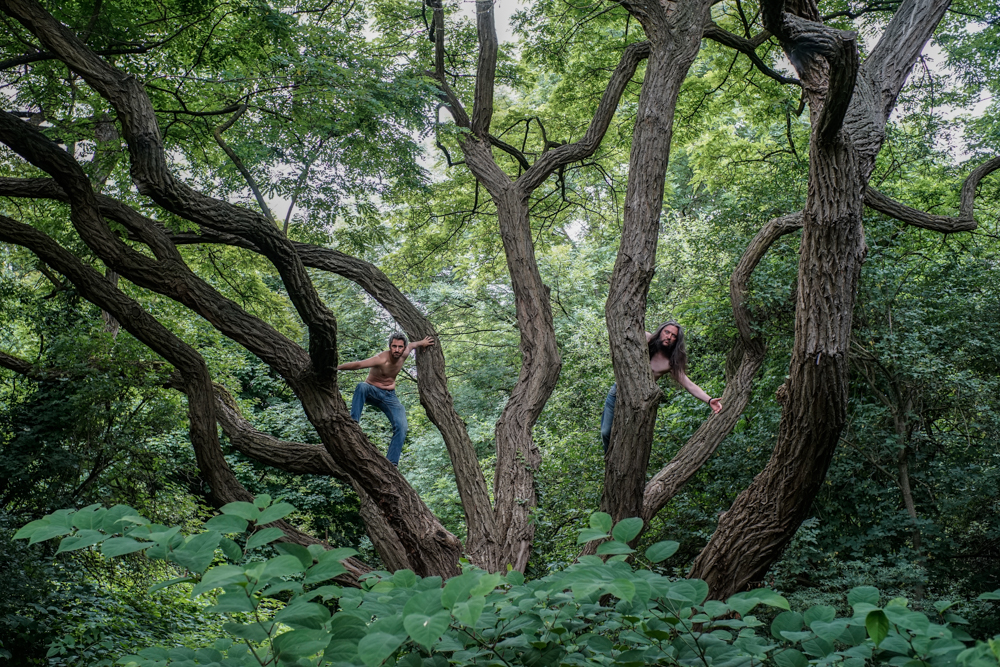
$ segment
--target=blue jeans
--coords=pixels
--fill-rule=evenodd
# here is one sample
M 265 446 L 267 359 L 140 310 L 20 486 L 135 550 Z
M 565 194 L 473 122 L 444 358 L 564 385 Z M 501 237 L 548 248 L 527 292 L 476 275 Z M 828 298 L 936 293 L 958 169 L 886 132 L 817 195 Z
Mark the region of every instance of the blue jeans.
M 370 404 L 382 411 L 388 418 L 393 430 L 393 435 L 388 449 L 387 458 L 393 465 L 398 465 L 408 428 L 405 409 L 396 395 L 395 390 L 385 390 L 364 382 L 360 382 L 356 387 L 353 395 L 351 417 L 354 421 L 359 423 L 365 403 Z
M 616 384 L 613 384 L 608 394 L 606 399 L 602 416 L 600 429 L 604 452 L 606 454 L 609 448 L 616 401 Z

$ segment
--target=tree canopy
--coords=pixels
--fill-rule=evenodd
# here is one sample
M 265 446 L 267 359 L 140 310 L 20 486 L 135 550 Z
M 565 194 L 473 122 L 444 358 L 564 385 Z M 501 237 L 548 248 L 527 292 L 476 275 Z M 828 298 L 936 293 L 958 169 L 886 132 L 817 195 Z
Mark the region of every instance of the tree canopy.
M 713 601 L 765 585 L 812 603 L 866 584 L 894 590 L 930 610 L 935 600 L 962 598 L 975 627 L 987 628 L 996 611 L 975 596 L 1000 588 L 997 441 L 1000 430 L 1000 325 L 997 234 L 996 7 L 977 0 L 904 0 L 900 2 L 648 0 L 578 4 L 549 0 L 521 4 L 501 41 L 493 3 L 413 2 L 47 2 L 0 0 L 0 253 L 1 365 L 0 507 L 12 571 L 31 572 L 6 609 L 5 646 L 58 634 L 54 621 L 27 612 L 32 597 L 71 598 L 59 581 L 96 582 L 98 555 L 61 555 L 57 573 L 8 538 L 18 526 L 62 508 L 128 503 L 155 524 L 192 526 L 216 509 L 268 495 L 298 508 L 274 519 L 283 543 L 313 550 L 350 547 L 339 583 L 357 586 L 374 569 L 449 580 L 470 564 L 483 572 L 544 577 L 599 549 L 600 540 L 577 542 L 578 528 L 598 509 L 614 523 L 639 519 L 628 548 L 676 539 L 677 552 L 659 572 L 703 580 Z M 372 410 L 355 423 L 347 401 L 361 373 L 336 366 L 377 353 L 397 328 L 414 340 L 435 339 L 397 379 L 411 428 L 399 469 L 384 458 L 391 430 Z M 650 372 L 646 335 L 671 318 L 685 327 L 692 379 L 724 406 L 719 414 Z M 611 383 L 618 393 L 609 448 L 603 456 L 597 427 Z M 128 577 L 145 582 L 176 566 L 135 558 Z

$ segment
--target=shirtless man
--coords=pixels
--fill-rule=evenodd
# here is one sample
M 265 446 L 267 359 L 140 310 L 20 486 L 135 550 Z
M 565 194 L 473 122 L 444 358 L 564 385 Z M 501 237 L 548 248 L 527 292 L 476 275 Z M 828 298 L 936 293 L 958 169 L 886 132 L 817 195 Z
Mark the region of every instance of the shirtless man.
M 393 434 L 386 458 L 394 465 L 398 466 L 408 427 L 405 409 L 395 394 L 396 378 L 409 354 L 415 349 L 434 345 L 434 338 L 428 337 L 418 342 L 408 343 L 405 335 L 399 331 L 389 338 L 389 349 L 365 360 L 344 363 L 337 367 L 337 371 L 371 368 L 365 381 L 358 384 L 355 389 L 352 402 L 351 418 L 359 423 L 365 403 L 371 404 L 383 412 L 387 417 L 393 429 Z
M 703 390 L 686 376 L 687 358 L 683 331 L 679 324 L 673 321 L 667 321 L 653 334 L 646 332 L 646 336 L 650 359 L 650 366 L 655 382 L 668 372 L 674 381 L 698 399 L 709 404 L 714 413 L 720 412 L 722 408 L 721 399 L 712 398 Z M 609 446 L 616 401 L 616 384 L 613 384 L 608 394 L 601 420 L 601 434 L 605 455 Z

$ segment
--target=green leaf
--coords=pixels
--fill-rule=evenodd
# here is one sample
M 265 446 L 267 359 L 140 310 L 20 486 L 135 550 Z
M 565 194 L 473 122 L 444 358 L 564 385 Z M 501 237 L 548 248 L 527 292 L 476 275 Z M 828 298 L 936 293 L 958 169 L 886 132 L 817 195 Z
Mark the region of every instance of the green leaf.
M 487 595 L 492 592 L 500 585 L 503 580 L 502 574 L 496 573 L 491 573 L 481 577 L 469 592 L 470 596 Z
M 244 590 L 239 589 L 233 592 L 228 592 L 218 596 L 216 605 L 208 608 L 207 611 L 216 613 L 225 612 L 252 612 L 256 607 L 257 601 L 248 596 Z
M 987 592 L 982 594 L 977 597 L 977 600 L 989 601 L 990 600 L 1000 600 L 1000 589 L 991 592 Z
M 272 501 L 272 497 L 267 494 L 260 494 L 254 497 L 253 504 L 258 509 L 262 510 L 270 505 Z
M 354 616 L 342 612 L 334 615 L 330 623 L 329 637 L 330 641 L 324 653 L 324 660 L 336 663 L 343 663 L 356 664 L 358 656 L 358 643 L 366 634 L 368 629 L 364 621 Z
M 271 523 L 280 519 L 295 511 L 295 507 L 289 503 L 281 502 L 268 507 L 261 512 L 257 520 L 260 525 Z
M 313 557 L 307 548 L 297 544 L 286 542 L 274 544 L 274 548 L 281 554 L 286 555 L 292 555 L 298 558 L 302 563 L 304 568 L 310 568 L 313 564 Z
M 223 534 L 240 533 L 244 532 L 248 526 L 248 521 L 242 517 L 231 514 L 221 514 L 212 518 L 203 525 L 207 530 L 213 530 Z
M 782 632 L 799 632 L 803 626 L 803 616 L 797 612 L 787 611 L 778 614 L 772 622 L 770 629 L 772 636 L 778 639 L 784 639 Z M 732 605 L 732 598 L 730 598 L 730 605 Z
M 109 538 L 101 544 L 101 550 L 102 554 L 107 557 L 112 558 L 142 550 L 155 544 L 151 542 L 139 542 L 131 538 L 123 537 Z
M 49 521 L 46 519 L 38 519 L 30 522 L 18 530 L 12 539 L 27 539 L 31 537 L 36 530 L 49 525 Z
M 623 578 L 619 578 L 603 585 L 603 589 L 614 596 L 630 602 L 635 595 L 635 587 L 631 581 Z
M 263 581 L 275 578 L 288 576 L 302 572 L 304 568 L 301 562 L 297 557 L 289 555 L 282 555 L 267 560 L 259 580 Z
M 232 560 L 237 561 L 242 559 L 244 555 L 242 550 L 236 542 L 228 538 L 224 537 L 220 540 L 219 545 L 226 557 Z
M 243 568 L 235 565 L 225 564 L 209 569 L 203 576 L 201 580 L 194 588 L 191 595 L 195 597 L 205 592 L 217 588 L 221 588 L 230 584 L 246 580 L 246 575 Z
M 192 572 L 200 573 L 205 571 L 209 566 L 214 558 L 216 548 L 221 538 L 220 533 L 210 531 L 187 538 L 184 543 L 170 553 L 169 559 L 179 564 Z
M 392 582 L 399 588 L 412 588 L 416 583 L 416 577 L 413 571 L 408 569 L 402 569 L 395 572 L 392 577 Z
M 88 547 L 98 543 L 105 539 L 105 535 L 97 530 L 81 530 L 75 535 L 64 538 L 60 543 L 57 553 L 76 550 Z
M 624 519 L 616 524 L 612 531 L 612 535 L 618 542 L 627 543 L 634 539 L 642 530 L 644 523 L 641 518 L 633 517 Z
M 850 589 L 847 598 L 848 602 L 852 607 L 860 603 L 866 603 L 875 606 L 879 605 L 880 593 L 877 588 L 870 586 L 861 586 Z
M 277 636 L 273 640 L 274 649 L 282 663 L 288 663 L 295 660 L 316 654 L 324 650 L 329 642 L 328 636 L 324 630 L 296 629 Z
M 598 539 L 603 539 L 609 537 L 608 533 L 599 529 L 588 528 L 581 530 L 576 544 L 583 544 Z
M 452 578 L 448 580 L 443 589 L 441 597 L 441 604 L 446 608 L 450 609 L 458 602 L 463 601 L 469 598 L 470 592 L 485 572 L 477 569 Z
M 452 615 L 447 611 L 441 610 L 433 614 L 421 613 L 404 613 L 403 624 L 407 632 L 414 641 L 428 649 L 433 646 L 449 627 Z
M 325 605 L 307 602 L 294 602 L 280 611 L 274 616 L 274 620 L 295 628 L 320 629 L 330 617 L 330 613 Z
M 788 648 L 777 652 L 773 656 L 773 660 L 778 667 L 808 667 L 809 661 L 805 655 L 796 649 Z
M 669 558 L 676 553 L 680 546 L 678 542 L 672 541 L 661 541 L 655 543 L 648 548 L 645 553 L 646 559 L 653 563 L 659 563 Z
M 95 529 L 99 528 L 106 533 L 110 534 L 123 532 L 125 525 L 132 522 L 124 520 L 128 517 L 136 516 L 137 512 L 133 508 L 119 504 L 107 510 L 102 519 L 101 527 L 94 525 L 91 527 Z
M 772 590 L 766 589 L 756 589 L 750 592 L 763 604 L 786 610 L 790 610 L 790 605 L 786 599 Z
M 393 654 L 406 639 L 406 635 L 381 632 L 373 632 L 362 638 L 357 647 L 358 655 L 367 667 L 375 667 L 385 661 L 389 656 Z
M 598 545 L 596 552 L 599 555 L 606 555 L 629 554 L 635 552 L 628 545 L 615 540 L 611 540 Z
M 248 521 L 256 521 L 260 514 L 259 509 L 252 504 L 247 502 L 240 501 L 229 503 L 219 510 L 226 515 L 234 515 L 242 518 Z
M 464 601 L 456 603 L 452 609 L 452 613 L 456 619 L 464 625 L 473 628 L 483 612 L 485 605 L 485 596 L 477 596 Z
M 107 511 L 98 504 L 94 504 L 79 510 L 72 515 L 72 524 L 81 530 L 101 529 L 103 518 Z
M 806 625 L 811 627 L 814 622 L 818 620 L 826 622 L 833 621 L 836 616 L 836 611 L 833 607 L 826 605 L 816 605 L 806 610 L 803 614 L 803 620 Z
M 591 515 L 589 519 L 589 524 L 591 528 L 598 530 L 604 533 L 610 533 L 612 528 L 613 522 L 612 518 L 609 514 L 602 512 L 598 512 Z
M 249 537 L 246 544 L 245 551 L 248 552 L 255 548 L 268 544 L 280 538 L 284 537 L 284 532 L 278 528 L 271 527 L 256 532 Z
M 348 571 L 340 562 L 331 558 L 316 564 L 309 568 L 303 581 L 305 583 L 315 583 L 330 580 Z
M 865 625 L 869 635 L 872 639 L 877 647 L 885 638 L 888 634 L 890 625 L 889 620 L 885 613 L 881 610 L 875 610 L 868 613 L 865 619 Z
M 74 532 L 73 528 L 50 523 L 46 523 L 46 525 L 36 527 L 31 534 L 29 544 L 33 544 L 67 534 Z
M 507 573 L 504 579 L 507 584 L 513 586 L 518 586 L 524 584 L 525 580 L 524 575 L 520 572 L 516 570 L 512 570 Z

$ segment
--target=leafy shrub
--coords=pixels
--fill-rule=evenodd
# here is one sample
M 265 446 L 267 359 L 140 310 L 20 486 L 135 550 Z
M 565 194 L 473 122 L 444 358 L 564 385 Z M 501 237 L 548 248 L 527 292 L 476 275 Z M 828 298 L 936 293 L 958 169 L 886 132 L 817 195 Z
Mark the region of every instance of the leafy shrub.
M 672 579 L 628 563 L 635 553 L 627 544 L 641 531 L 641 519 L 626 519 L 613 526 L 608 514 L 593 514 L 578 543 L 602 539 L 597 556 L 586 556 L 562 570 L 529 582 L 519 572 L 491 573 L 466 565 L 462 574 L 445 582 L 439 577 L 419 577 L 409 570 L 370 573 L 357 589 L 330 582 L 347 571 L 341 562 L 355 551 L 275 543 L 279 555 L 249 563 L 247 557 L 283 536 L 280 530 L 263 526 L 292 512 L 292 506 L 260 495 L 253 503 L 230 503 L 196 535 L 181 536 L 179 529 L 151 524 L 127 506 L 59 511 L 22 528 L 16 536 L 34 542 L 61 537 L 60 551 L 97 547 L 108 558 L 144 550 L 147 557 L 177 563 L 187 575 L 156 584 L 151 590 L 182 584 L 192 585 L 191 596 L 212 595 L 216 603 L 207 611 L 227 617 L 223 637 L 204 648 L 150 648 L 120 659 L 118 664 L 154 667 L 301 665 L 427 666 L 468 665 L 626 665 L 738 665 L 773 664 L 783 667 L 829 664 L 859 667 L 869 664 L 994 667 L 1000 664 L 1000 639 L 975 643 L 959 626 L 965 622 L 940 603 L 935 620 L 909 609 L 904 597 L 882 602 L 878 589 L 858 586 L 847 595 L 853 614 L 838 619 L 835 608 L 818 604 L 800 613 L 792 611 L 784 597 L 766 588 L 737 594 L 725 601 L 707 600 L 708 586 L 701 580 Z M 645 551 L 645 561 L 658 564 L 674 554 L 677 542 L 658 542 Z M 760 605 L 782 610 L 767 627 L 751 613 Z M 227 562 L 213 565 L 220 549 Z M 1000 590 L 981 598 L 1000 600 Z

